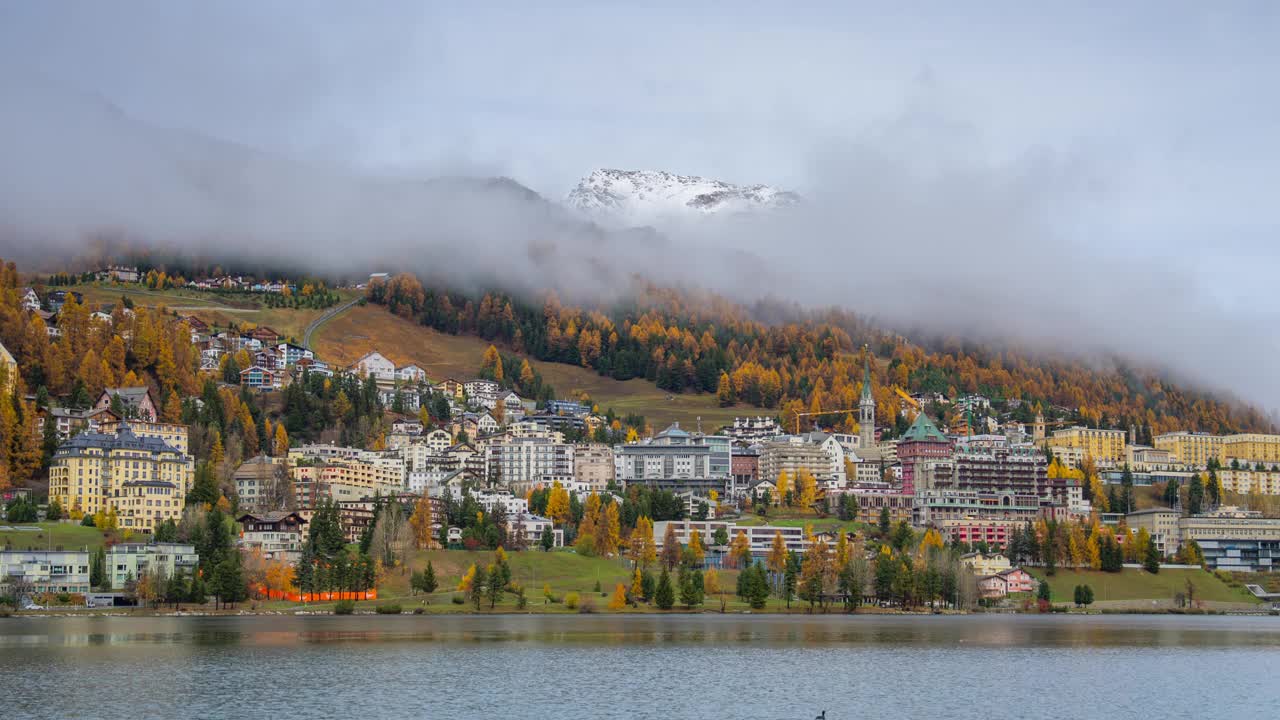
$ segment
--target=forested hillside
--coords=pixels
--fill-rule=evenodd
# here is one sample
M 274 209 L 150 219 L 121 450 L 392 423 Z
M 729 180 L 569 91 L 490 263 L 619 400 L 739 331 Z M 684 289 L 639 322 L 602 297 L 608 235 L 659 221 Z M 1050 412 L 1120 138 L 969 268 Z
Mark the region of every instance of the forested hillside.
M 415 276 L 404 274 L 369 285 L 366 297 L 396 314 L 447 333 L 475 335 L 544 361 L 576 364 L 621 380 L 643 376 L 669 391 L 718 393 L 722 404 L 739 403 L 780 412 L 789 425 L 796 412 L 835 411 L 856 407 L 861 387 L 864 357 L 871 356 L 878 418 L 898 417 L 904 401 L 899 392 L 936 392 L 952 398 L 978 392 L 997 401 L 1015 400 L 1016 412 L 1029 421 L 1038 406 L 1048 415 L 1100 427 L 1135 427 L 1143 439 L 1165 431 L 1187 429 L 1222 433 L 1274 429 L 1261 411 L 1165 380 L 1157 374 L 1112 359 L 1103 364 L 944 339 L 918 342 L 870 324 L 852 312 L 837 310 L 809 311 L 773 306 L 746 307 L 715 295 L 685 293 L 649 285 L 639 286 L 628 302 L 595 307 L 566 306 L 551 292 L 533 303 L 500 291 L 473 295 L 423 285 Z M 837 411 L 821 419 L 828 424 L 852 426 L 855 417 Z

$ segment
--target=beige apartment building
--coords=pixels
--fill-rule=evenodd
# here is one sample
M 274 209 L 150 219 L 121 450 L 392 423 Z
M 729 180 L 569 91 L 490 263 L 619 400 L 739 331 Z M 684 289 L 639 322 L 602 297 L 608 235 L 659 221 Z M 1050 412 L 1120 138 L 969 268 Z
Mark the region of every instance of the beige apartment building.
M 1211 459 L 1221 457 L 1223 436 L 1194 432 L 1180 431 L 1158 435 L 1153 440 L 1154 448 L 1168 451 L 1174 460 L 1180 464 L 1197 468 L 1204 468 Z
M 103 412 L 97 420 L 99 432 L 110 435 L 115 435 L 123 424 L 127 424 L 133 434 L 139 437 L 149 437 L 158 439 L 185 454 L 189 451 L 188 429 L 186 425 L 174 423 L 153 422 L 138 420 L 122 420 L 117 416 L 109 412 Z
M 82 433 L 69 439 L 58 448 L 51 463 L 49 496 L 69 511 L 78 510 L 86 514 L 116 510 L 121 528 L 149 532 L 165 520 L 179 517 L 194 476 L 194 462 L 190 456 L 154 437 L 140 437 L 134 434 L 129 425 L 122 425 L 114 434 Z
M 597 443 L 575 447 L 573 471 L 575 480 L 585 484 L 595 492 L 599 493 L 603 492 L 610 481 L 614 480 L 615 470 L 613 451 L 608 445 Z
M 1280 495 L 1280 472 L 1248 470 L 1233 470 L 1228 468 L 1216 471 L 1218 476 L 1225 490 L 1242 494 L 1258 493 L 1264 495 Z
M 1275 464 L 1280 465 L 1280 435 L 1250 433 L 1231 435 L 1222 437 L 1221 461 L 1225 465 L 1229 465 L 1233 459 L 1243 463 L 1255 464 L 1260 462 L 1268 466 Z
M 1083 451 L 1084 455 L 1091 457 L 1100 464 L 1122 464 L 1126 458 L 1126 433 L 1122 430 L 1097 429 L 1077 426 L 1054 431 L 1047 443 L 1057 453 L 1057 448 L 1077 448 Z
M 296 485 L 306 484 L 346 488 L 352 490 L 343 494 L 366 496 L 387 495 L 401 492 L 404 488 L 404 475 L 402 469 L 391 465 L 383 465 L 363 462 L 356 460 L 336 460 L 324 464 L 295 466 L 289 469 Z

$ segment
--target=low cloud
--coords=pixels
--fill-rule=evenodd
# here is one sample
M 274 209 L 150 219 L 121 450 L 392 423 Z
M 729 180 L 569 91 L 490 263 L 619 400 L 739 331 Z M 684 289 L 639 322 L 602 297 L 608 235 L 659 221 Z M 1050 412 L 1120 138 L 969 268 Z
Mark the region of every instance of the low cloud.
M 896 328 L 1021 344 L 1088 357 L 1121 354 L 1268 408 L 1280 406 L 1280 384 L 1265 370 L 1277 350 L 1272 314 L 1228 311 L 1200 289 L 1187 269 L 1154 257 L 1135 263 L 1128 253 L 1077 241 L 1063 228 L 1102 193 L 1094 157 L 1032 150 L 993 162 L 979 148 L 981 132 L 934 109 L 918 108 L 857 138 L 820 143 L 810 156 L 801 206 L 770 214 L 706 219 L 654 229 L 604 230 L 514 182 L 489 178 L 396 179 L 359 177 L 347 169 L 306 163 L 186 131 L 155 127 L 128 115 L 101 98 L 67 90 L 36 75 L 9 73 L 0 79 L 7 109 L 0 123 L 0 254 L 50 269 L 83 251 L 90 240 L 106 234 L 218 261 L 243 259 L 350 277 L 377 270 L 407 270 L 476 287 L 499 285 L 521 291 L 556 290 L 566 297 L 597 298 L 617 294 L 636 275 L 664 284 L 709 288 L 748 302 L 764 297 L 849 308 Z

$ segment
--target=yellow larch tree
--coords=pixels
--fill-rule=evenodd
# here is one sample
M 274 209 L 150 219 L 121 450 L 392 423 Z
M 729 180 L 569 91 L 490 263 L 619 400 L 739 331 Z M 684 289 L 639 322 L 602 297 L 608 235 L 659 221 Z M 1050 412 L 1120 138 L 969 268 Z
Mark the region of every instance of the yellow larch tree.
M 788 554 L 786 544 L 780 531 L 775 531 L 771 544 L 771 548 L 766 560 L 767 567 L 774 573 L 780 573 L 785 570 Z
M 409 522 L 416 549 L 427 549 L 433 546 L 435 541 L 432 524 L 433 520 L 433 509 L 429 498 L 424 496 L 415 503 Z
M 557 480 L 552 486 L 549 493 L 546 512 L 555 524 L 562 525 L 569 521 L 570 515 L 570 505 L 568 492 Z
M 457 590 L 460 592 L 468 592 L 470 591 L 476 575 L 477 570 L 477 566 L 473 563 L 464 574 L 457 585 Z
M 809 508 L 816 502 L 817 494 L 817 482 L 815 476 L 807 469 L 801 469 L 798 474 L 797 483 L 799 487 L 798 492 L 798 503 L 801 508 Z
M 273 454 L 277 457 L 283 457 L 288 455 L 290 444 L 289 438 L 283 422 L 279 422 L 275 427 L 273 446 Z
M 705 549 L 702 543 L 701 536 L 699 530 L 693 529 L 690 534 L 687 548 L 698 563 L 701 563 L 705 555 Z
M 751 561 L 751 549 L 750 542 L 744 531 L 740 530 L 731 543 L 729 557 L 734 567 L 745 567 L 749 565 Z
M 618 611 L 624 609 L 627 603 L 627 596 L 626 587 L 621 583 L 617 583 L 608 606 L 611 611 Z
M 780 506 L 786 504 L 786 496 L 791 489 L 791 475 L 784 470 L 779 473 L 777 480 L 777 493 L 776 504 Z

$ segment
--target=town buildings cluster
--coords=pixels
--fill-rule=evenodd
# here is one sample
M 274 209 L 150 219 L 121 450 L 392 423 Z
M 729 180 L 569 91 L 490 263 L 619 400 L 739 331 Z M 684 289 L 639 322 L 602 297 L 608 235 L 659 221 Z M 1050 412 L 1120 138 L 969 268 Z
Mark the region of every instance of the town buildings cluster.
M 649 436 L 620 444 L 588 441 L 608 422 L 589 405 L 564 399 L 535 403 L 489 378 L 431 380 L 418 364 L 398 365 L 375 349 L 345 368 L 335 368 L 269 327 L 217 331 L 195 316 L 183 319 L 207 374 L 251 390 L 273 392 L 308 374 L 356 376 L 375 385 L 380 403 L 397 417 L 377 450 L 319 443 L 295 444 L 286 453 L 248 458 L 232 475 L 241 526 L 240 545 L 274 561 L 297 562 L 311 515 L 326 500 L 337 505 L 346 539 L 356 542 L 374 522 L 379 502 L 395 498 L 408 505 L 425 498 L 434 509 L 433 537 L 460 538 L 460 528 L 444 527 L 443 505 L 465 494 L 506 521 L 508 531 L 533 544 L 549 533 L 555 545 L 564 544 L 563 531 L 550 519 L 530 512 L 530 493 L 555 486 L 575 495 L 623 495 L 633 485 L 673 493 L 686 507 L 685 519 L 655 522 L 654 538 L 660 544 L 670 522 L 681 543 L 696 529 L 703 537 L 743 533 L 754 555 L 764 555 L 777 534 L 789 549 L 803 554 L 812 538 L 799 527 L 735 523 L 731 515 L 784 503 L 873 524 L 884 521 L 936 529 L 944 539 L 999 553 L 1019 529 L 1039 520 L 1082 520 L 1095 514 L 1080 478 L 1050 473 L 1051 457 L 1064 467 L 1093 466 L 1105 483 L 1185 482 L 1212 468 L 1225 491 L 1280 496 L 1280 435 L 1175 432 L 1155 436 L 1151 445 L 1137 444 L 1132 431 L 1072 426 L 1050 430 L 1042 415 L 1031 424 L 994 421 L 987 398 L 972 394 L 954 401 L 966 418 L 943 431 L 924 408 L 946 398 L 906 396 L 915 412 L 905 432 L 888 439 L 878 426 L 869 370 L 864 372 L 856 432 L 799 431 L 771 417 L 741 417 L 716 433 L 671 425 Z M 196 473 L 185 426 L 162 421 L 147 387 L 106 388 L 89 409 L 42 408 L 60 440 L 49 468 L 49 499 L 75 515 L 113 514 L 121 529 L 147 534 L 181 518 Z M 1164 557 L 1195 541 L 1210 568 L 1268 570 L 1280 555 L 1280 520 L 1223 505 L 1190 516 L 1175 507 L 1103 515 L 1102 522 L 1146 529 Z M 82 592 L 84 559 L 77 552 L 49 550 L 4 555 L 0 578 L 10 571 L 52 591 Z M 1028 579 L 980 553 L 972 564 L 984 593 L 1023 592 Z M 132 573 L 140 562 L 185 565 L 189 550 L 149 546 L 119 564 Z M 10 385 L 19 371 L 12 355 L 0 345 L 0 382 Z M 446 420 L 428 423 L 420 412 L 427 403 L 444 404 Z M 129 268 L 108 268 L 109 277 L 129 283 Z M 30 311 L 62 301 L 51 296 Z

